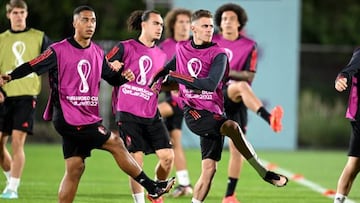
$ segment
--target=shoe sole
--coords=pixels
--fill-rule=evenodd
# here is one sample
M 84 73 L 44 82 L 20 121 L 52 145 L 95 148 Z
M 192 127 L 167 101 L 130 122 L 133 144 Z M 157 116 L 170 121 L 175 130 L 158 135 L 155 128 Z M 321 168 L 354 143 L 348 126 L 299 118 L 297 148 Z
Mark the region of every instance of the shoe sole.
M 154 199 L 147 195 L 148 200 L 151 200 L 149 201 L 154 202 L 159 201 L 159 199 L 163 198 L 161 197 L 160 197 L 156 199 Z M 163 201 L 162 200 L 162 202 L 163 202 Z
M 171 195 L 172 197 L 177 198 L 183 196 L 191 196 L 193 194 L 193 190 L 190 186 L 190 189 L 187 189 L 186 187 L 182 189 L 178 189 L 182 191 L 175 193 L 174 191 Z M 188 185 L 187 187 L 189 187 Z
M 266 173 L 272 173 L 272 174 L 280 177 L 280 179 L 283 178 L 285 178 L 285 182 L 282 184 L 276 184 L 276 183 L 277 182 L 279 181 L 273 178 L 275 177 L 271 177 L 271 179 L 269 179 L 265 177 L 264 180 L 269 183 L 277 187 L 282 187 L 286 186 L 288 182 L 288 178 L 286 176 L 272 172 L 273 171 L 269 171 Z M 273 182 L 275 181 L 276 181 L 276 182 Z
M 167 184 L 165 188 L 164 187 L 164 191 L 155 198 L 156 197 L 152 197 L 148 194 L 147 196 L 150 201 L 151 201 L 155 200 L 159 198 L 166 193 L 168 193 L 175 183 L 176 178 L 174 177 L 173 177 L 169 179 Z
M 169 181 L 165 189 L 163 194 L 166 193 L 168 193 L 175 183 L 176 179 L 175 177 L 172 177 Z

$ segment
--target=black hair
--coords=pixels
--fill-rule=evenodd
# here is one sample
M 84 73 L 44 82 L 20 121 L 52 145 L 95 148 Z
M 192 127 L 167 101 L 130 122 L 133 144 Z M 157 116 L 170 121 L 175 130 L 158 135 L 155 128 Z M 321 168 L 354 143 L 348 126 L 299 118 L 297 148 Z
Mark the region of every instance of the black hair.
M 86 11 L 90 11 L 95 12 L 93 8 L 89 6 L 85 5 L 81 5 L 83 6 L 80 6 L 74 9 L 73 14 L 73 15 L 77 15 L 81 13 L 79 12 Z
M 159 12 L 155 10 L 145 10 L 147 11 L 139 10 L 134 10 L 130 15 L 127 21 L 129 31 L 140 31 L 141 29 L 141 23 L 148 20 L 151 13 L 157 14 L 160 15 L 160 12 Z
M 219 28 L 221 30 L 220 26 L 221 22 L 221 19 L 223 12 L 230 11 L 232 11 L 236 13 L 238 20 L 240 24 L 238 31 L 241 31 L 246 24 L 247 20 L 248 20 L 247 15 L 245 11 L 240 5 L 232 3 L 227 3 L 229 4 L 225 4 L 218 8 L 215 13 L 215 23 Z

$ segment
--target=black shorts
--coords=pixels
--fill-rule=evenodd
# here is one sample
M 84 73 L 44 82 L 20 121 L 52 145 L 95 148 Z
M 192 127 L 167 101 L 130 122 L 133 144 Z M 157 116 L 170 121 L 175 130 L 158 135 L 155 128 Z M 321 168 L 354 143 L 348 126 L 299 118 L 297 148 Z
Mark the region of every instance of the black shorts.
M 4 104 L 0 104 L 0 132 L 3 128 L 4 124 L 5 108 L 5 105 Z
M 200 143 L 201 147 L 202 159 L 209 158 L 216 161 L 220 161 L 224 142 L 224 137 L 220 133 L 220 129 L 222 125 L 227 119 L 224 115 L 215 114 L 211 112 L 204 110 L 197 110 L 190 108 L 186 106 L 184 109 L 184 117 L 187 125 L 190 130 L 195 134 L 200 136 Z
M 133 153 L 140 151 L 147 155 L 148 154 L 155 153 L 155 151 L 160 149 L 173 148 L 170 139 L 169 134 L 164 124 L 160 118 L 155 120 L 151 123 L 141 123 L 129 121 L 124 121 L 118 122 L 119 130 L 121 136 L 129 152 Z
M 246 134 L 246 130 L 248 122 L 248 119 L 247 108 L 244 103 L 245 102 L 241 101 L 238 103 L 233 102 L 228 96 L 227 91 L 228 86 L 226 86 L 223 88 L 224 100 L 224 105 L 226 116 L 227 118 L 232 120 L 236 122 L 240 125 L 240 127 L 244 134 Z
M 360 121 L 351 121 L 352 131 L 349 144 L 348 156 L 360 157 Z
M 170 99 L 166 101 L 171 107 L 173 111 L 173 115 L 169 117 L 163 118 L 166 126 L 169 132 L 176 129 L 181 129 L 182 125 L 183 115 L 183 111 L 178 105 L 175 101 Z
M 84 158 L 91 156 L 91 149 L 101 149 L 101 146 L 110 138 L 111 132 L 104 127 L 101 123 L 97 123 L 83 126 L 73 126 L 66 123 L 67 122 L 57 120 L 53 122 L 56 130 L 62 137 L 62 143 L 64 160 L 71 157 L 78 156 Z
M 37 101 L 36 97 L 30 96 L 20 96 L 18 97 L 7 97 L 4 104 L 5 106 L 5 114 L 3 118 L 3 124 L 0 130 L 8 135 L 12 135 L 11 134 L 14 129 L 23 131 L 29 134 L 33 134 L 33 127 L 35 116 L 35 109 Z

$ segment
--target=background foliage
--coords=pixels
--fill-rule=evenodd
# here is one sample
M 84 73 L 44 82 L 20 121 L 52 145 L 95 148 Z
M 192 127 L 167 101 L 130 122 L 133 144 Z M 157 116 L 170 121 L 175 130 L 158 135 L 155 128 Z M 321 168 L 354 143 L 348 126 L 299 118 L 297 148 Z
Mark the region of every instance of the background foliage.
M 360 17 L 360 5 L 358 0 L 344 0 L 340 1 L 336 0 L 302 0 L 302 14 L 301 43 L 328 44 L 335 44 L 342 45 L 347 44 L 349 45 L 360 44 L 360 39 L 358 35 L 360 25 L 358 20 Z
M 98 28 L 94 39 L 109 40 L 117 40 L 127 38 L 129 34 L 126 29 L 126 19 L 133 10 L 145 9 L 145 0 L 125 0 L 121 1 L 115 0 L 102 1 L 94 0 L 79 0 L 75 1 L 71 0 L 52 1 L 32 0 L 27 0 L 29 8 L 29 13 L 28 24 L 33 27 L 43 30 L 53 39 L 61 39 L 72 34 L 72 12 L 75 7 L 85 4 L 92 6 L 96 11 L 98 19 Z M 301 0 L 302 7 L 301 28 L 301 43 L 351 45 L 360 44 L 360 39 L 357 34 L 360 21 L 355 19 L 360 19 L 360 5 L 357 0 Z M 0 31 L 6 30 L 9 24 L 5 14 L 5 6 L 8 0 L 0 0 Z M 161 13 L 166 14 L 166 8 L 158 6 L 156 7 Z
M 28 0 L 27 3 L 29 8 L 28 25 L 35 28 L 45 31 L 50 38 L 54 40 L 59 40 L 65 37 L 71 36 L 73 34 L 72 19 L 72 12 L 77 6 L 84 5 L 89 5 L 95 9 L 97 17 L 97 30 L 94 39 L 110 40 L 118 40 L 130 37 L 127 31 L 126 22 L 127 18 L 132 11 L 145 8 L 145 3 L 141 0 L 121 1 L 111 0 L 105 1 L 87 0 L 78 0 L 76 1 L 70 0 L 52 1 Z M 1 32 L 9 27 L 9 23 L 7 19 L 2 17 L 0 20 L 0 24 L 6 26 L 1 26 Z M 0 15 L 2 16 L 6 16 L 5 7 L 6 1 L 2 1 Z

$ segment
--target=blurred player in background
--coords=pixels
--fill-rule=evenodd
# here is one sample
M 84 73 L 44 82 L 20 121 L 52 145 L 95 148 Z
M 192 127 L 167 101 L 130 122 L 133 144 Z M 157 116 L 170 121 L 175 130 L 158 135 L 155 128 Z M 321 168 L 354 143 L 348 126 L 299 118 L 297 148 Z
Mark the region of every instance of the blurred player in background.
M 173 190 L 172 195 L 173 197 L 177 197 L 185 195 L 191 195 L 193 191 L 190 181 L 189 174 L 187 168 L 186 159 L 182 144 L 182 133 L 181 129 L 183 120 L 183 108 L 181 100 L 178 94 L 178 90 L 173 90 L 171 91 L 165 91 L 166 100 L 160 103 L 158 106 L 160 113 L 164 120 L 171 137 L 172 142 L 175 155 L 174 162 L 178 186 Z M 167 55 L 167 61 L 169 61 L 175 56 L 175 47 L 177 42 L 182 41 L 189 40 L 190 36 L 190 25 L 191 11 L 184 9 L 173 9 L 166 14 L 165 21 L 165 32 L 166 38 L 159 46 Z
M 7 95 L 4 106 L 6 110 L 3 118 L 3 122 L 0 130 L 2 133 L 0 141 L 0 164 L 7 179 L 7 185 L 0 197 L 6 199 L 14 199 L 18 198 L 18 189 L 25 164 L 25 158 L 24 145 L 28 134 L 32 134 L 37 100 L 36 98 L 40 91 L 41 85 L 41 78 L 35 74 L 31 74 L 22 79 L 5 85 L 3 88 Z M 10 29 L 0 34 L 0 74 L 7 74 L 25 62 L 36 57 L 50 45 L 50 41 L 44 32 L 31 28 L 27 27 L 26 21 L 28 14 L 27 4 L 22 0 L 11 0 L 6 6 L 6 15 L 10 22 Z M 12 157 L 5 146 L 10 135 L 11 137 Z
M 215 14 L 215 24 L 220 28 L 220 34 L 214 35 L 213 41 L 225 49 L 229 59 L 230 65 L 229 80 L 223 88 L 225 112 L 228 118 L 237 122 L 245 135 L 248 120 L 247 109 L 248 108 L 264 119 L 275 132 L 280 132 L 282 128 L 281 122 L 283 111 L 280 106 L 275 107 L 271 113 L 268 112 L 259 98 L 258 99 L 252 90 L 251 85 L 255 75 L 257 62 L 257 55 L 256 42 L 246 37 L 241 33 L 247 21 L 247 15 L 244 9 L 240 5 L 230 3 L 225 4 L 218 8 Z M 235 147 L 233 141 L 229 138 L 229 144 L 230 158 L 228 168 L 228 183 L 226 193 L 222 203 L 238 203 L 234 192 L 236 188 L 237 182 L 240 175 L 243 159 L 240 152 Z
M 352 134 L 351 134 L 348 152 L 348 159 L 340 177 L 339 176 L 336 193 L 334 200 L 334 203 L 342 203 L 346 202 L 346 199 L 349 194 L 356 177 L 360 170 L 360 116 L 359 112 L 360 106 L 359 99 L 360 77 L 359 73 L 360 67 L 360 48 L 357 48 L 354 52 L 351 59 L 349 63 L 338 75 L 335 81 L 335 89 L 340 92 L 342 92 L 350 88 L 350 92 L 348 106 L 346 114 L 346 118 L 348 118 L 352 127 Z

